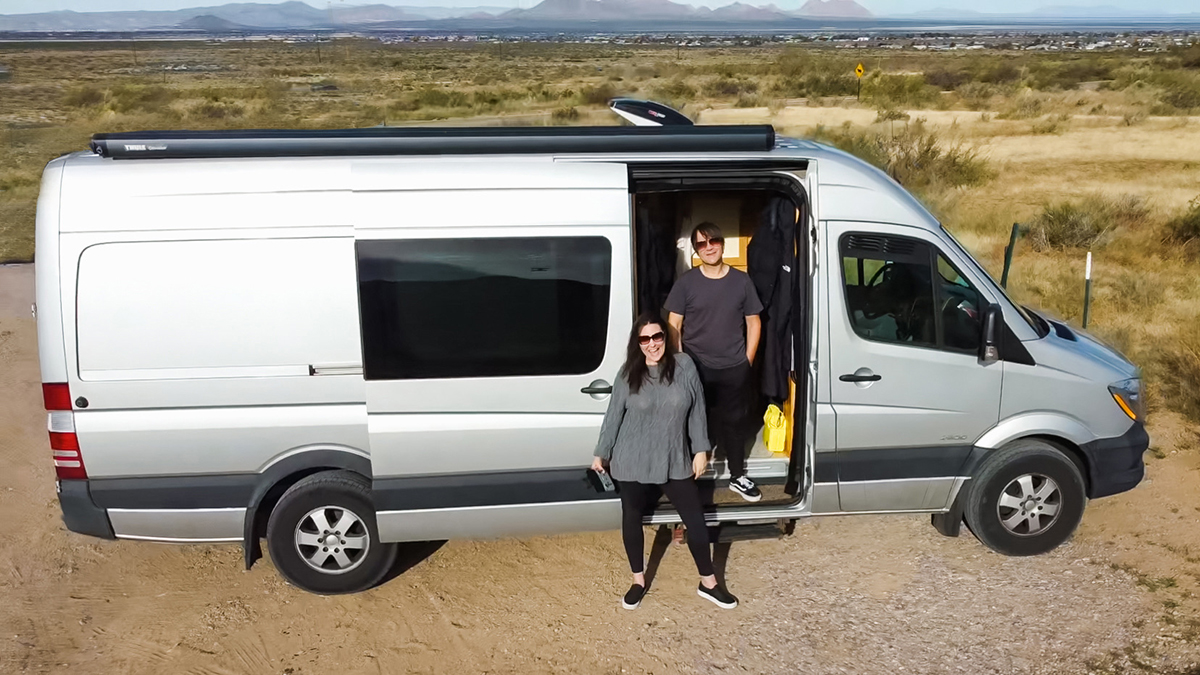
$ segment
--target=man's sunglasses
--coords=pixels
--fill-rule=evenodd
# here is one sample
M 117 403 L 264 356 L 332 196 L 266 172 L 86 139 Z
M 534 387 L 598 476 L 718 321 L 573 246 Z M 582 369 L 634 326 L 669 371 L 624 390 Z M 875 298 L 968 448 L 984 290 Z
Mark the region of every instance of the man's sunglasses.
M 650 335 L 639 335 L 638 341 L 642 345 L 647 345 L 652 342 L 662 342 L 665 340 L 665 336 L 664 332 L 660 331 Z
M 725 240 L 721 237 L 714 237 L 706 240 L 694 242 L 694 247 L 697 251 L 706 249 L 710 246 L 717 245 L 722 245 Z

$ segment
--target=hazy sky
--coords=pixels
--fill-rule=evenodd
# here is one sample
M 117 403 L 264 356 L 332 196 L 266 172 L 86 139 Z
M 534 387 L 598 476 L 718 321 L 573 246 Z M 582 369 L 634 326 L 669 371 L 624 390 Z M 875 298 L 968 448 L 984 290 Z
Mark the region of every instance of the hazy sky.
M 1002 11 L 1008 13 L 1029 11 L 1044 7 L 1067 6 L 1106 6 L 1132 10 L 1183 13 L 1200 11 L 1199 0 L 1007 0 L 1000 4 L 993 0 L 856 0 L 877 15 L 899 14 L 945 7 L 992 12 Z M 0 14 L 28 13 L 61 10 L 89 11 L 176 9 L 224 4 L 226 0 L 0 0 Z M 308 4 L 323 9 L 330 5 L 369 4 L 448 6 L 534 6 L 538 0 L 356 0 L 309 0 Z M 735 0 L 675 0 L 696 5 L 718 6 L 730 4 Z M 780 7 L 791 9 L 803 5 L 803 0 L 773 0 Z M 748 4 L 759 5 L 769 4 L 772 0 L 742 0 Z

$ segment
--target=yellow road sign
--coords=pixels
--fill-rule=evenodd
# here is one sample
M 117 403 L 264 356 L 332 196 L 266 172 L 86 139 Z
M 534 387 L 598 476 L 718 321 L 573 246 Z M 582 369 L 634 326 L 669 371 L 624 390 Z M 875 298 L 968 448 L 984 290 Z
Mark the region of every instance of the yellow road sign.
M 859 63 L 855 69 L 855 73 L 858 78 L 864 77 L 865 70 L 863 64 Z

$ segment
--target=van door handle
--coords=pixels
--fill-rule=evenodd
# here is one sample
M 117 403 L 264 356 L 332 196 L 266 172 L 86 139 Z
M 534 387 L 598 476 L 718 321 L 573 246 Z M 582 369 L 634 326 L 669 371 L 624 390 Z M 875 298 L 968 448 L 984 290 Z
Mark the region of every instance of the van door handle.
M 877 374 L 856 374 L 844 374 L 838 377 L 840 381 L 853 383 L 870 382 L 875 382 L 881 380 L 881 375 Z
M 596 380 L 581 389 L 582 393 L 590 395 L 596 399 L 600 399 L 611 394 L 613 389 L 609 383 L 603 380 Z

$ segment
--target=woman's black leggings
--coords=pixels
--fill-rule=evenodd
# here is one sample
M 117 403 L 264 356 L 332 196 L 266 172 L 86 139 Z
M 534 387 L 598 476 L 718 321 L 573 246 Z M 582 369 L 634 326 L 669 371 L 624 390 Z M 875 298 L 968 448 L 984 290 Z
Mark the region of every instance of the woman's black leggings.
M 644 572 L 644 534 L 642 518 L 656 505 L 660 493 L 665 494 L 680 515 L 688 531 L 688 546 L 701 576 L 709 576 L 714 574 L 707 528 L 698 489 L 694 479 L 672 480 L 660 485 L 621 481 L 619 485 L 622 505 L 622 532 L 624 544 L 632 573 Z

